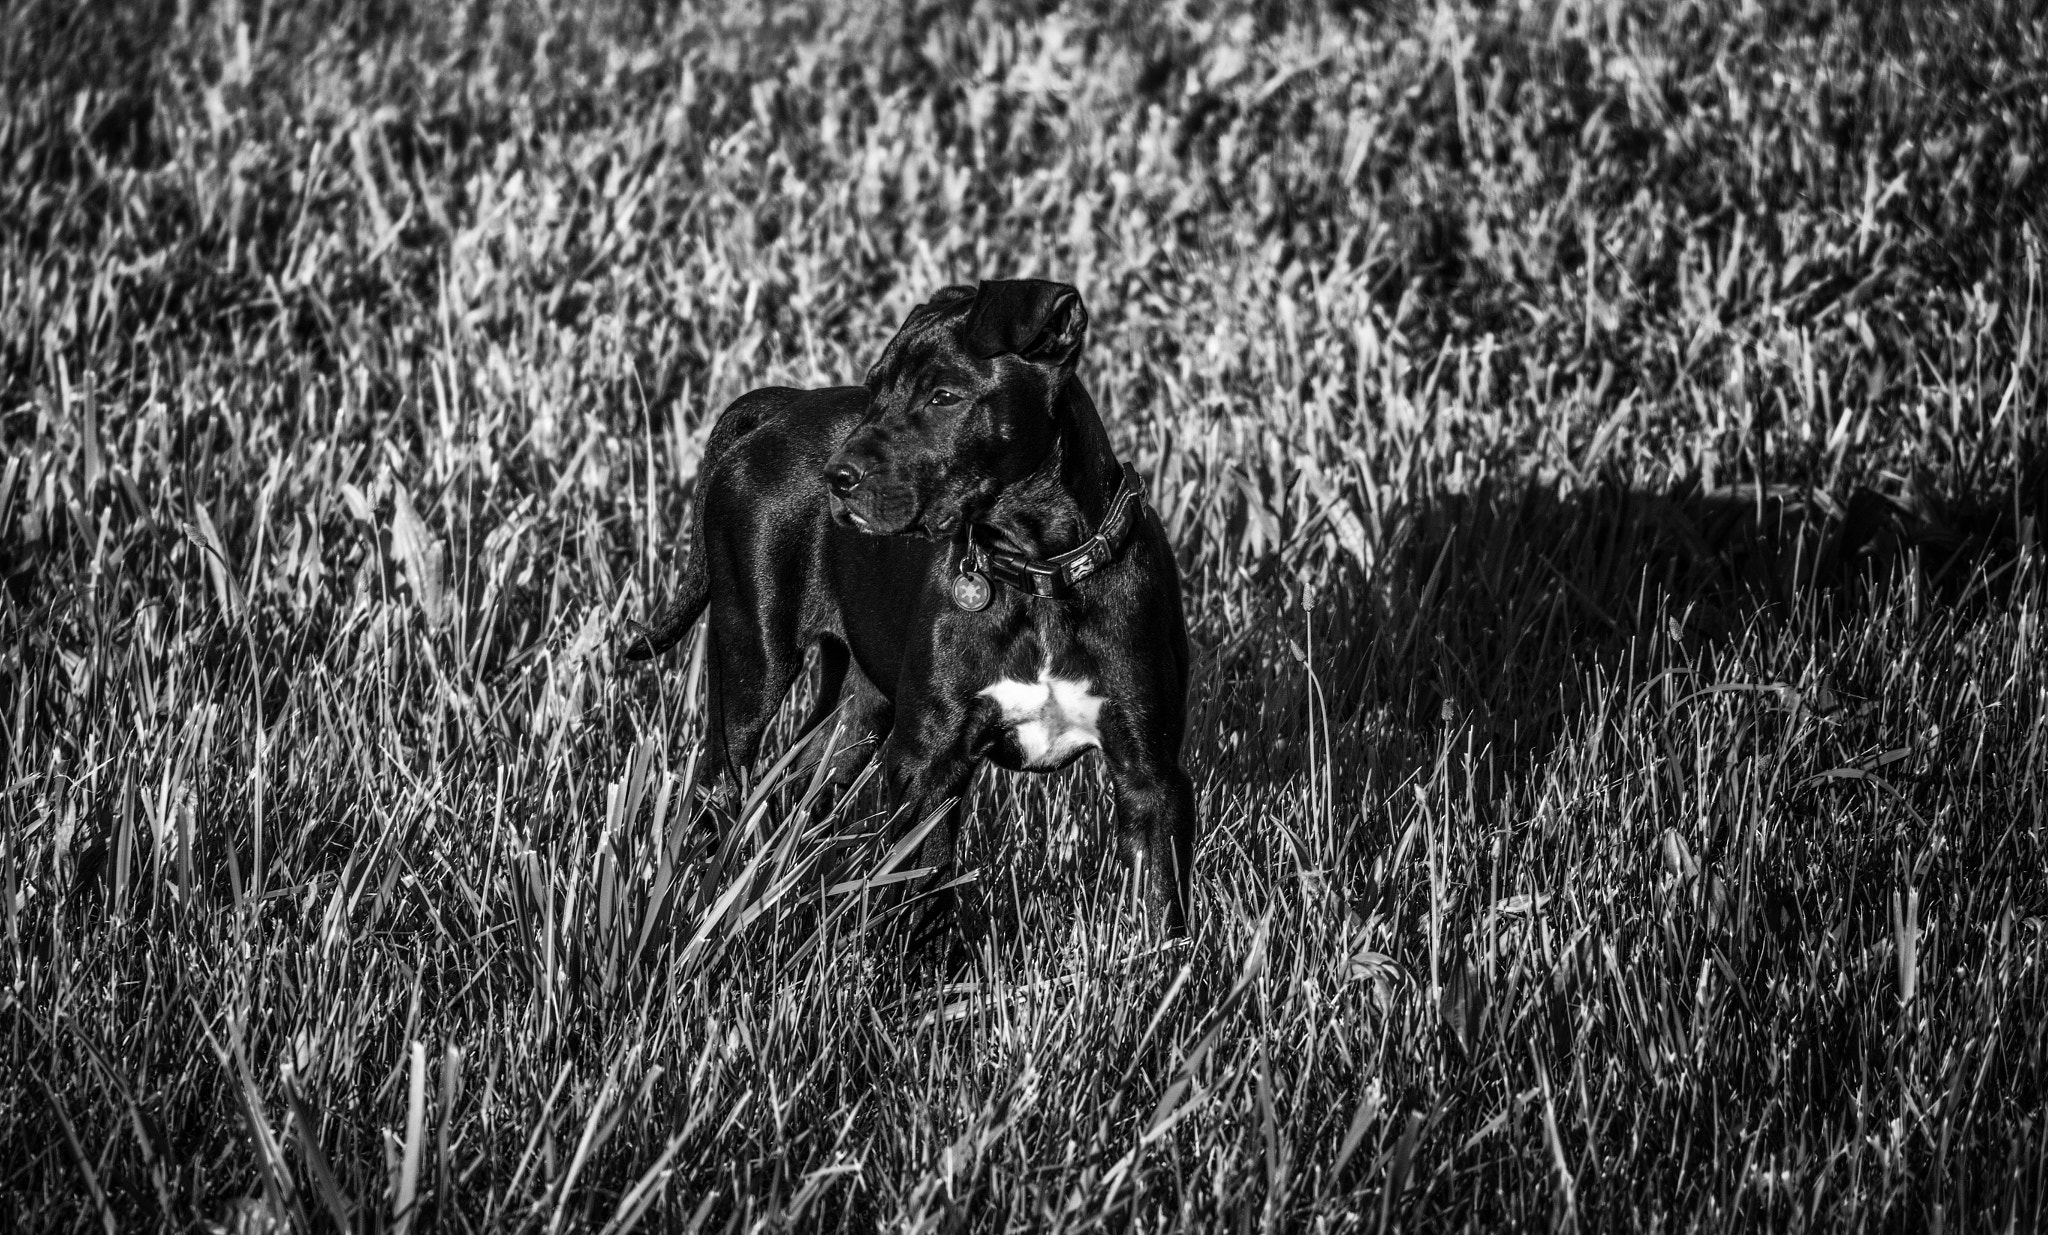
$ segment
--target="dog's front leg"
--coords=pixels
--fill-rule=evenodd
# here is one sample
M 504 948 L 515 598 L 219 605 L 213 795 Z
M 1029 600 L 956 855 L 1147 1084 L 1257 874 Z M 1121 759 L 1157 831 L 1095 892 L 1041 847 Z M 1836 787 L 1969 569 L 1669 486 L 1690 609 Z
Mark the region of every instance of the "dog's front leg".
M 811 820 L 814 824 L 832 813 L 842 798 L 861 778 L 863 772 L 877 755 L 893 724 L 893 706 L 856 668 L 846 676 L 843 700 L 828 740 L 818 744 L 799 766 L 798 777 L 815 780 L 819 790 L 813 803 Z
M 1146 908 L 1174 937 L 1187 934 L 1189 892 L 1195 835 L 1195 812 L 1192 782 L 1179 765 L 1159 748 L 1167 743 L 1129 740 L 1107 744 L 1105 751 L 1116 800 L 1117 819 L 1122 846 L 1146 901 Z
M 944 815 L 933 823 L 919 846 L 915 864 L 927 873 L 907 885 L 905 903 L 923 903 L 916 936 L 921 941 L 952 924 L 957 897 L 948 885 L 954 879 L 956 834 L 963 814 L 962 800 L 971 782 L 975 764 L 959 720 L 926 713 L 893 729 L 879 753 L 891 804 L 891 838 L 898 838 L 923 825 L 937 811 L 944 807 Z

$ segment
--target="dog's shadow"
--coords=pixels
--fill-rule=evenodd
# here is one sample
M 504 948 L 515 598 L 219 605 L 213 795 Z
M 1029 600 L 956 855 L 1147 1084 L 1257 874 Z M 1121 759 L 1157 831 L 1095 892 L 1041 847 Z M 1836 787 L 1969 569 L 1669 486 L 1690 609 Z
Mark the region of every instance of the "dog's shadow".
M 2023 538 L 2048 528 L 2048 460 L 2034 459 L 2009 481 L 1965 502 L 1882 494 L 1866 487 L 1839 497 L 1789 488 L 1647 493 L 1618 482 L 1593 483 L 1566 495 L 1531 483 L 1488 484 L 1412 508 L 1393 517 L 1370 565 L 1348 559 L 1328 574 L 1303 611 L 1298 585 L 1275 568 L 1228 624 L 1213 617 L 1225 607 L 1199 604 L 1196 637 L 1201 646 L 1187 755 L 1196 777 L 1223 785 L 1284 783 L 1327 761 L 1340 791 L 1368 780 L 1394 785 L 1439 757 L 1453 738 L 1477 778 L 1475 800 L 1490 800 L 1543 758 L 1596 697 L 1681 662 L 1706 671 L 1757 623 L 1785 620 L 1804 605 L 1821 621 L 1847 621 L 1904 571 L 1915 574 L 1926 603 L 1948 607 L 2003 604 Z

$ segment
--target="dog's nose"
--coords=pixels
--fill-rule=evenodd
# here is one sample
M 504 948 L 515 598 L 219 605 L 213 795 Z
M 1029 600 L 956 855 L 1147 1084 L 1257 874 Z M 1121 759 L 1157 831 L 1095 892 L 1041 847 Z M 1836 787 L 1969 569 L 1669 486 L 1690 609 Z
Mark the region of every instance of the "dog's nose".
M 822 473 L 823 478 L 835 494 L 843 498 L 851 493 L 860 485 L 864 474 L 860 468 L 849 462 L 842 460 L 829 464 Z

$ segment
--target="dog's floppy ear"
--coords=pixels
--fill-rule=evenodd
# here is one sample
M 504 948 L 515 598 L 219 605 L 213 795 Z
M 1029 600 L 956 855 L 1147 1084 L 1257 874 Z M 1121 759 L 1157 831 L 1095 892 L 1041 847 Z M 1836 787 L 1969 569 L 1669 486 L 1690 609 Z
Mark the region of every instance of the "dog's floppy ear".
M 1077 290 L 1068 284 L 1036 279 L 989 281 L 981 283 L 964 326 L 964 343 L 971 352 L 984 359 L 1013 353 L 1027 360 L 1071 367 L 1085 340 L 1089 318 Z
M 913 323 L 949 310 L 956 310 L 956 306 L 973 299 L 978 291 L 974 286 L 956 284 L 943 287 L 931 295 L 930 299 L 915 306 L 904 318 L 901 328 L 907 328 Z

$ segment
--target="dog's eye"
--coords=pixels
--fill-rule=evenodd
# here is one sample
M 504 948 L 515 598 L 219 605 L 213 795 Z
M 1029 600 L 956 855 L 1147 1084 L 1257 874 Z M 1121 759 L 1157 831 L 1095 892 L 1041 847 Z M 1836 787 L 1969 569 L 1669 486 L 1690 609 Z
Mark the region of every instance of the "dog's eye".
M 939 406 L 947 406 L 955 404 L 960 401 L 959 396 L 953 392 L 943 389 L 938 389 L 933 392 L 930 400 L 931 404 Z

